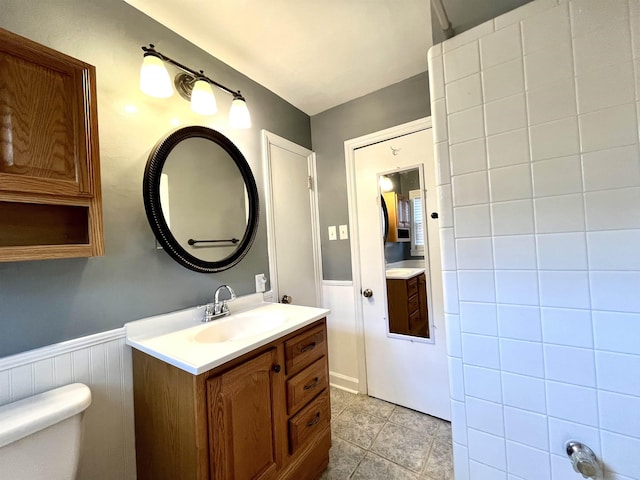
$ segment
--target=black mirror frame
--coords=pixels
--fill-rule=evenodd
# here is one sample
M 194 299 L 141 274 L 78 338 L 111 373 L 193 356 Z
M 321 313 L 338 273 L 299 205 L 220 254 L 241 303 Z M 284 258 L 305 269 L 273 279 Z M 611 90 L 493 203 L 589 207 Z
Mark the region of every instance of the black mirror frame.
M 219 132 L 203 126 L 189 126 L 175 130 L 157 143 L 152 150 L 145 168 L 143 183 L 143 196 L 146 214 L 150 225 L 157 240 L 167 253 L 181 265 L 191 270 L 202 273 L 214 273 L 226 270 L 237 264 L 248 252 L 255 238 L 259 220 L 259 201 L 256 183 L 250 167 L 240 150 L 225 136 Z M 234 252 L 221 260 L 212 262 L 202 260 L 188 253 L 178 242 L 167 225 L 160 202 L 160 180 L 163 167 L 170 153 L 180 142 L 190 138 L 203 138 L 213 142 L 225 150 L 236 164 L 243 178 L 248 195 L 249 205 L 249 212 L 246 230 L 242 239 Z

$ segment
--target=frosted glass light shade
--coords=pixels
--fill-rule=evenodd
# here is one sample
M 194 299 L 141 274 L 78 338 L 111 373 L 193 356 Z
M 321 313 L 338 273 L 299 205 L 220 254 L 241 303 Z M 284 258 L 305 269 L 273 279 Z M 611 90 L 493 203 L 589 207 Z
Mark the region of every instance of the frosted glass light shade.
M 380 187 L 382 192 L 388 192 L 393 190 L 393 184 L 390 178 L 386 176 L 382 175 L 384 176 L 380 176 L 379 183 L 380 183 Z
M 214 115 L 217 111 L 216 99 L 210 84 L 204 80 L 197 80 L 194 85 L 191 94 L 191 110 L 202 115 Z
M 236 97 L 233 101 L 230 108 L 229 117 L 229 125 L 233 128 L 242 128 L 246 129 L 251 127 L 251 121 L 250 114 L 245 101 L 241 98 Z
M 143 61 L 140 74 L 140 88 L 145 94 L 159 98 L 167 98 L 173 95 L 173 88 L 169 74 L 162 60 L 154 55 L 145 55 Z

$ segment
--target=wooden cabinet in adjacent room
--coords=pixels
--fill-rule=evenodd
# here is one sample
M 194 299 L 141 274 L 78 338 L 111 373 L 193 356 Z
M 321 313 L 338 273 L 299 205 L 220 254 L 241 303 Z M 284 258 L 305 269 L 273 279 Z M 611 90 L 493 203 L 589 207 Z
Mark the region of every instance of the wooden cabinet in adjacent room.
M 0 28 L 0 261 L 8 261 L 104 255 L 95 74 L 93 66 Z
M 426 288 L 426 278 L 424 273 L 421 273 L 408 279 L 386 279 L 389 320 L 389 332 L 394 333 L 429 338 L 428 318 Z
M 193 375 L 138 350 L 133 350 L 134 395 L 136 438 L 137 478 L 160 480 L 313 480 L 319 478 L 328 464 L 328 453 L 331 445 L 330 422 L 331 413 L 329 391 L 326 334 L 326 321 L 323 319 L 202 374 Z
M 383 196 L 387 211 L 388 221 L 388 225 L 387 242 L 410 242 L 410 228 L 411 224 L 410 205 L 409 199 L 402 195 L 394 192 L 385 192 Z

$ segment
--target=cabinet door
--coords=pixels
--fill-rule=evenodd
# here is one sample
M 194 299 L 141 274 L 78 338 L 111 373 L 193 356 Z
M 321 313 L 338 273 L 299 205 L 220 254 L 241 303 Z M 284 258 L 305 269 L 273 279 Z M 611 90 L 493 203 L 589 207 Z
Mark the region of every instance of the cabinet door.
M 38 194 L 89 197 L 94 193 L 95 169 L 98 155 L 95 74 L 94 67 L 39 44 L 0 29 L 0 145 L 0 190 Z
M 273 380 L 273 367 L 277 360 L 276 349 L 274 348 L 218 376 L 207 380 L 208 421 L 211 477 L 214 480 L 267 480 L 275 477 L 277 467 L 274 437 Z

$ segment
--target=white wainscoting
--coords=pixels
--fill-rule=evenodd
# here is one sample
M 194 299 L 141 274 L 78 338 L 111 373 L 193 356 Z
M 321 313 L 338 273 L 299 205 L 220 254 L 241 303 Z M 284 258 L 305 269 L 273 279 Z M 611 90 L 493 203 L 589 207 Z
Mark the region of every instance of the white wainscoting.
M 357 335 L 354 302 L 353 283 L 349 281 L 324 280 L 323 285 L 323 307 L 332 310 L 327 319 L 330 381 L 331 385 L 353 392 L 358 392 L 360 384 L 358 374 Z
M 123 328 L 80 338 L 0 359 L 0 405 L 2 405 L 71 383 L 80 382 L 89 386 L 92 393 L 92 404 L 85 413 L 82 457 L 77 480 L 132 480 L 136 479 L 131 354 L 131 350 L 125 343 L 125 332 Z

